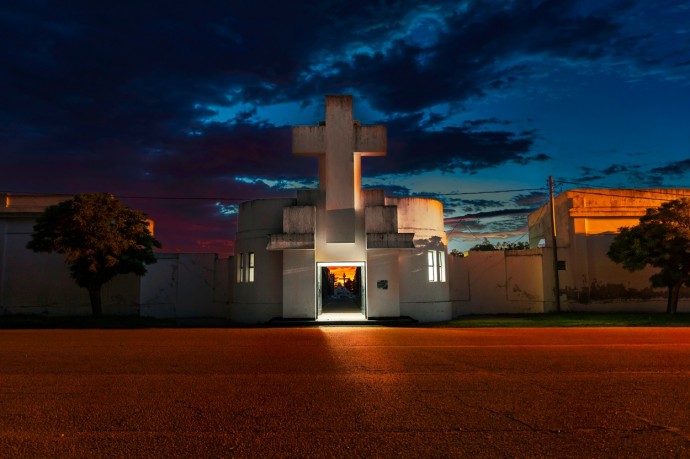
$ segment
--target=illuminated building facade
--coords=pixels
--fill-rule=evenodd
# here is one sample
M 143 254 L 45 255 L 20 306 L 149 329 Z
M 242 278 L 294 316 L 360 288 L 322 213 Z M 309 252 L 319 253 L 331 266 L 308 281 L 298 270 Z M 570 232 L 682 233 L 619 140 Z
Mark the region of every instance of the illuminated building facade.
M 651 289 L 649 278 L 656 270 L 650 267 L 634 272 L 627 271 L 606 256 L 611 243 L 622 227 L 636 226 L 648 208 L 655 208 L 668 201 L 690 197 L 690 189 L 650 189 L 575 189 L 566 191 L 557 196 L 554 201 L 560 301 L 562 310 L 583 311 L 665 311 L 667 289 Z M 542 264 L 545 275 L 545 298 L 553 298 L 554 273 L 551 231 L 552 218 L 548 203 L 528 216 L 530 247 L 544 247 Z M 678 311 L 687 311 L 689 307 L 690 289 L 683 287 Z M 552 302 L 547 301 L 546 311 L 555 309 Z
M 359 320 L 408 316 L 420 321 L 450 320 L 452 313 L 446 269 L 447 241 L 444 229 L 442 203 L 433 199 L 385 196 L 383 190 L 361 190 L 361 163 L 363 156 L 385 156 L 387 144 L 386 128 L 382 126 L 363 126 L 352 116 L 353 96 L 326 96 L 326 120 L 319 125 L 293 127 L 292 151 L 295 156 L 315 156 L 319 162 L 319 189 L 298 191 L 294 198 L 255 200 L 240 204 L 235 254 L 232 319 L 246 322 L 263 322 L 274 318 L 293 319 L 329 320 L 338 314 L 338 320 Z

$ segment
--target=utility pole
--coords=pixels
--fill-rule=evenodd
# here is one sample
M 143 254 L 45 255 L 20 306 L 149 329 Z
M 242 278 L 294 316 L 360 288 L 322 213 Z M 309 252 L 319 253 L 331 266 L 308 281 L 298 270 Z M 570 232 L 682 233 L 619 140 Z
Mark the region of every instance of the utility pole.
M 561 312 L 560 297 L 559 272 L 558 260 L 557 245 L 556 219 L 554 199 L 554 185 L 552 176 L 549 176 L 548 180 L 551 218 L 551 243 L 553 251 L 554 286 L 556 311 Z

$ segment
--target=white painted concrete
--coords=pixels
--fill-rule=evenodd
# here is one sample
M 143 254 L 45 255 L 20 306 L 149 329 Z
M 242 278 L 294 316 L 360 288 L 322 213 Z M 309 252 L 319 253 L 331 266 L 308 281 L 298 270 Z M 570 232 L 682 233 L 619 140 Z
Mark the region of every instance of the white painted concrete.
M 543 272 L 542 271 L 542 249 L 507 251 L 469 252 L 468 257 L 458 257 L 450 256 L 448 262 L 452 304 L 454 317 L 469 314 L 526 313 L 545 312 Z
M 204 317 L 227 318 L 231 315 L 229 300 L 230 267 L 231 259 L 220 259 L 214 254 L 157 254 L 157 264 L 149 265 L 147 274 L 141 280 L 140 315 L 165 318 L 181 318 Z
M 293 153 L 298 156 L 316 156 L 319 160 L 319 191 L 301 192 L 293 202 L 279 201 L 240 205 L 240 229 L 235 252 L 256 251 L 257 260 L 265 256 L 261 248 L 264 233 L 270 234 L 265 253 L 282 253 L 282 260 L 265 258 L 265 263 L 282 263 L 282 285 L 272 276 L 261 284 L 263 288 L 282 292 L 282 318 L 315 318 L 319 295 L 317 288 L 320 274 L 319 263 L 343 263 L 362 266 L 368 317 L 397 317 L 402 314 L 423 320 L 442 320 L 451 318 L 452 312 L 448 282 L 428 282 L 426 255 L 429 249 L 446 253 L 447 241 L 444 230 L 442 204 L 438 201 L 421 198 L 386 198 L 382 190 L 361 190 L 361 161 L 363 156 L 381 156 L 386 154 L 386 129 L 382 126 L 362 126 L 352 119 L 352 96 L 326 96 L 326 121 L 318 126 L 298 126 L 293 128 Z M 235 306 L 232 317 L 241 320 L 267 316 L 262 314 L 237 313 L 239 303 L 243 309 L 260 302 L 256 299 L 262 294 L 251 286 L 235 283 Z M 254 224 L 255 218 L 260 220 L 271 224 Z M 282 214 L 282 227 L 278 227 L 278 216 Z M 372 247 L 366 247 L 370 238 Z
M 317 317 L 317 322 L 356 322 L 368 320 L 367 319 L 364 314 L 358 313 L 323 313 Z
M 282 294 L 283 298 L 282 313 L 282 318 L 291 318 L 316 319 L 316 271 L 315 266 L 314 251 L 308 250 L 290 250 L 283 253 L 283 285 Z
M 367 256 L 367 287 L 368 317 L 374 318 L 379 317 L 400 317 L 400 270 L 398 261 L 399 257 L 399 250 L 382 249 L 369 250 Z

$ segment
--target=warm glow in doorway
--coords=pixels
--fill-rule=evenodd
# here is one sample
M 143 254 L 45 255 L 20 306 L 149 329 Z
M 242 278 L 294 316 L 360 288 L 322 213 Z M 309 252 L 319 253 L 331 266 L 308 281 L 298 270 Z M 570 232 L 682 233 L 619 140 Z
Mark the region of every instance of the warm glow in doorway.
M 334 279 L 342 285 L 342 279 L 346 278 L 354 281 L 357 267 L 355 266 L 326 266 L 328 269 L 330 274 L 334 276 Z

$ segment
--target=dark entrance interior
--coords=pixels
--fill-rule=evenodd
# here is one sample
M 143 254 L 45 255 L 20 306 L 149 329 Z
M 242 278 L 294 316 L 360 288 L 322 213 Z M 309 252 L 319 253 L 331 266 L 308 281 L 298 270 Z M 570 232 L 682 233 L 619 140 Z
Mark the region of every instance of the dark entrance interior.
M 321 313 L 363 313 L 362 308 L 362 296 L 361 273 L 362 270 L 360 266 L 323 266 L 321 274 L 322 284 Z

